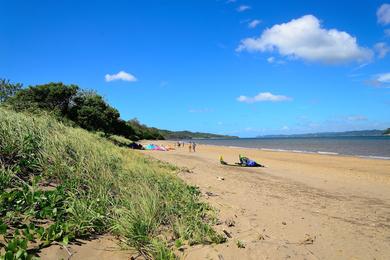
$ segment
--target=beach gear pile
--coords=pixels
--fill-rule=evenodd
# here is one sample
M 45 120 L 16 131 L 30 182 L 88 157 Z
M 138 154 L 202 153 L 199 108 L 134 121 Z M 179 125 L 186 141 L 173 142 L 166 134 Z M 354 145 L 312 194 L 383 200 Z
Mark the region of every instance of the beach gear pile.
M 134 142 L 131 143 L 127 146 L 132 149 L 142 150 L 145 148 L 140 144 L 138 144 Z
M 223 165 L 233 166 L 248 167 L 265 167 L 265 166 L 260 164 L 255 161 L 248 158 L 249 157 L 241 156 L 241 153 L 239 156 L 239 162 L 238 162 L 234 164 L 230 164 L 225 161 L 224 161 L 222 156 L 220 156 L 220 163 Z
M 175 150 L 173 148 L 169 147 L 161 146 L 153 144 L 149 144 L 145 146 L 144 149 L 147 150 L 163 151 Z

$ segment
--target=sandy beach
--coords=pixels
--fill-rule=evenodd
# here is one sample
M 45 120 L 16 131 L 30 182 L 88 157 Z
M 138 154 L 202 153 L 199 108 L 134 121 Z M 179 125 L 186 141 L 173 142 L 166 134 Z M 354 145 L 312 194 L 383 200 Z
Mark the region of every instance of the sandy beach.
M 338 156 L 265 151 L 250 149 L 203 145 L 197 145 L 197 153 L 190 153 L 187 147 L 168 152 L 152 151 L 141 151 L 146 155 L 187 168 L 178 175 L 189 184 L 198 186 L 204 195 L 204 200 L 211 204 L 217 211 L 219 223 L 214 227 L 221 232 L 225 231 L 230 237 L 226 243 L 218 245 L 203 245 L 186 248 L 181 255 L 186 259 L 368 259 L 388 259 L 390 252 L 390 161 Z M 226 162 L 236 162 L 240 153 L 258 161 L 268 167 L 264 168 L 246 168 L 220 165 L 218 156 L 223 155 Z M 156 144 L 173 144 L 167 141 Z

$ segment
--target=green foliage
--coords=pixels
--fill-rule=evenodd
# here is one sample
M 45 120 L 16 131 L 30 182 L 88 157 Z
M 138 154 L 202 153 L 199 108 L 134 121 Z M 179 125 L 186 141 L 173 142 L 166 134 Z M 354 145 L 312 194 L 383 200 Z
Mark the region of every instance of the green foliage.
M 61 120 L 70 120 L 82 128 L 92 131 L 101 131 L 107 134 L 114 134 L 121 135 L 127 138 L 135 138 L 135 131 L 125 121 L 120 119 L 120 115 L 118 111 L 112 107 L 99 95 L 92 91 L 87 91 L 81 90 L 77 85 L 66 85 L 62 83 L 50 83 L 43 85 L 31 86 L 26 89 L 20 90 L 12 97 L 7 99 L 6 104 L 16 111 L 23 111 L 38 112 L 43 110 L 55 115 Z
M 122 135 L 126 137 L 130 137 L 135 133 L 130 127 L 126 127 L 125 121 L 120 120 L 120 115 L 118 111 L 114 108 L 107 104 L 101 96 L 93 92 L 87 91 L 80 91 L 73 99 L 73 103 L 69 113 L 67 116 L 81 127 L 88 130 L 93 131 L 102 131 L 106 133 L 117 134 Z
M 237 240 L 236 243 L 237 247 L 240 248 L 245 248 L 245 245 L 243 241 L 239 240 Z
M 9 98 L 13 96 L 22 88 L 22 84 L 18 83 L 11 83 L 9 80 L 5 79 L 0 79 L 0 103 L 4 102 Z
M 239 138 L 236 136 L 231 136 L 214 134 L 197 132 L 183 131 L 175 131 L 163 130 L 159 130 L 162 136 L 166 139 L 202 139 L 219 138 L 223 138 L 230 139 Z
M 161 133 L 159 129 L 155 128 L 147 127 L 146 125 L 142 124 L 136 118 L 131 120 L 130 120 L 126 123 L 135 131 L 135 135 L 140 139 L 153 140 L 161 140 L 165 139 L 163 135 Z
M 5 101 L 6 105 L 17 111 L 28 111 L 37 113 L 43 110 L 56 116 L 59 120 L 64 121 L 69 120 L 79 126 L 90 131 L 99 131 L 104 132 L 107 136 L 112 135 L 118 135 L 133 140 L 145 139 L 150 140 L 177 139 L 208 138 L 235 138 L 230 136 L 219 135 L 204 133 L 184 131 L 178 131 L 176 132 L 149 127 L 140 123 L 136 118 L 127 122 L 121 119 L 118 110 L 110 106 L 102 97 L 93 91 L 81 90 L 77 85 L 66 85 L 62 83 L 50 83 L 42 85 L 30 86 L 25 89 L 21 89 L 21 84 L 12 84 L 5 80 L 0 80 L 0 102 Z
M 122 147 L 128 147 L 133 141 L 122 136 L 115 135 L 111 135 L 106 138 L 111 141 L 115 144 Z
M 79 87 L 75 85 L 65 85 L 62 83 L 49 83 L 43 85 L 31 86 L 25 89 L 19 91 L 11 98 L 10 98 L 8 103 L 17 111 L 28 110 L 32 111 L 37 109 L 41 109 L 55 113 L 62 116 L 67 114 L 72 100 L 78 91 Z
M 14 112 L 0 108 L 0 210 L 0 232 L 5 239 L 3 247 L 6 251 L 0 253 L 4 259 L 28 258 L 33 256 L 36 250 L 49 245 L 55 241 L 66 244 L 71 242 L 76 238 L 111 232 L 118 236 L 130 246 L 134 247 L 147 258 L 162 259 L 175 259 L 171 249 L 175 240 L 185 241 L 189 244 L 219 242 L 224 239 L 210 227 L 215 219 L 209 206 L 199 201 L 200 192 L 197 188 L 188 186 L 175 175 L 177 168 L 167 164 L 148 159 L 138 153 L 116 146 L 101 136 L 76 128 L 67 127 L 48 116 L 35 116 Z
M 383 134 L 388 135 L 390 135 L 390 128 L 386 129 L 388 130 L 385 130 Z

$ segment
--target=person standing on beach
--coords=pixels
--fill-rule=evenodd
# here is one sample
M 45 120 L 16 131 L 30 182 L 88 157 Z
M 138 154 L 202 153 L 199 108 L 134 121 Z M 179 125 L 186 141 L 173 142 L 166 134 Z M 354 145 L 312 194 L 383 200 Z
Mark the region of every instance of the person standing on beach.
M 189 152 L 193 151 L 192 150 L 192 144 L 193 143 L 189 142 Z
M 194 141 L 192 144 L 193 152 L 196 152 L 196 144 Z

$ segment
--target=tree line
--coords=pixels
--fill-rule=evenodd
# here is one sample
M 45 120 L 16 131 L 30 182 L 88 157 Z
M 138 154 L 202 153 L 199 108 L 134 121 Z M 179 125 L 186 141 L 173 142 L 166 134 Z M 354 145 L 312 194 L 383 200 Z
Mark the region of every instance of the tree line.
M 96 93 L 95 91 L 85 90 L 76 85 L 67 85 L 60 82 L 40 85 L 29 86 L 25 88 L 19 83 L 13 83 L 6 79 L 0 79 L 0 104 L 16 111 L 27 111 L 37 113 L 44 111 L 52 114 L 60 120 L 68 122 L 90 131 L 97 131 L 105 133 L 107 135 L 119 135 L 132 140 L 147 139 L 164 139 L 158 128 L 151 128 L 142 124 L 136 119 L 126 121 L 120 118 L 120 114 L 118 110 L 108 104 L 103 97 Z

